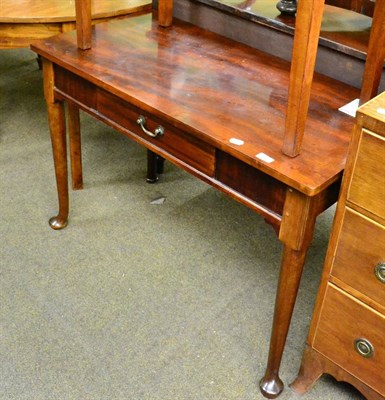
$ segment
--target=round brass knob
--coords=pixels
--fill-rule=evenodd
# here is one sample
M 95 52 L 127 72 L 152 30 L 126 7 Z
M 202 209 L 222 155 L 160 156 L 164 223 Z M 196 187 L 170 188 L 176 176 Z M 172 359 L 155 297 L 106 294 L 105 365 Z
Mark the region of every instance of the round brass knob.
M 354 346 L 356 350 L 362 357 L 369 358 L 373 356 L 374 352 L 374 348 L 372 344 L 371 344 L 369 340 L 363 338 L 359 338 L 354 341 Z
M 375 273 L 376 277 L 380 282 L 385 284 L 385 262 L 379 262 L 375 267 Z

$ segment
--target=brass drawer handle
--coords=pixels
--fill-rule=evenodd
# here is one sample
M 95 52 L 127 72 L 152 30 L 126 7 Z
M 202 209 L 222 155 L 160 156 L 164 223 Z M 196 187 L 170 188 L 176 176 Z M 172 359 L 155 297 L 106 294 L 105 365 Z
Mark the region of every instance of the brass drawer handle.
M 376 277 L 380 282 L 385 284 L 385 262 L 379 262 L 375 267 L 375 273 Z
M 155 129 L 154 133 L 153 133 L 145 128 L 146 121 L 146 117 L 140 115 L 136 121 L 138 125 L 140 125 L 141 128 L 145 134 L 153 138 L 155 138 L 163 135 L 164 133 L 164 128 L 160 125 Z
M 370 341 L 366 339 L 362 338 L 361 338 L 354 340 L 354 345 L 355 349 L 361 356 L 366 358 L 370 358 L 373 356 L 374 352 L 374 348 Z

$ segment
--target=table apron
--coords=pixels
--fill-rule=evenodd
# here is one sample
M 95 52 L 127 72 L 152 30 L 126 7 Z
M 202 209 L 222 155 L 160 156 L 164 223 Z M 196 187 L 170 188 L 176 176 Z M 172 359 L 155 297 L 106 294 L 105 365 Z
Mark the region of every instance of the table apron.
M 123 134 L 175 164 L 195 176 L 252 209 L 278 228 L 281 222 L 286 193 L 288 186 L 220 149 L 188 132 L 176 127 L 147 111 L 139 108 L 127 101 L 70 72 L 56 66 L 54 96 L 56 100 L 69 102 L 109 125 Z M 153 133 L 160 125 L 164 130 L 164 134 L 154 138 L 147 135 L 137 123 L 137 118 L 142 115 L 146 120 L 146 128 Z

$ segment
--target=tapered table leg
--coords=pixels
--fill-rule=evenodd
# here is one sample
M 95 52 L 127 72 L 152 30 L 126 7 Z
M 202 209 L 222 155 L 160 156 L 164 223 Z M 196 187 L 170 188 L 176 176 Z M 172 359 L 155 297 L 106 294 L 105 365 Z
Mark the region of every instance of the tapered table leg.
M 279 233 L 279 237 L 284 245 L 276 298 L 268 361 L 264 377 L 260 380 L 260 389 L 263 395 L 268 398 L 276 398 L 282 391 L 284 386 L 279 376 L 279 370 L 292 315 L 298 290 L 308 248 L 311 242 L 313 236 L 316 214 L 315 206 L 316 200 L 292 189 L 288 189 L 286 196 L 282 222 Z
M 68 103 L 68 125 L 69 137 L 70 151 L 71 167 L 72 187 L 75 191 L 83 188 L 82 164 L 81 151 L 81 144 L 80 123 L 79 108 Z
M 299 155 L 301 151 L 303 138 L 305 130 L 310 99 L 311 89 L 316 58 L 324 5 L 325 0 L 306 0 L 298 2 L 298 9 L 296 15 L 293 48 L 291 60 L 289 89 L 285 125 L 285 130 L 282 150 L 284 154 L 290 157 L 295 157 Z
M 66 136 L 65 115 L 63 102 L 59 102 L 55 100 L 54 87 L 54 72 L 52 62 L 42 58 L 44 88 L 44 95 L 46 100 L 47 106 L 49 123 L 54 162 L 55 171 L 57 186 L 59 206 L 59 213 L 48 221 L 50 225 L 53 229 L 61 229 L 67 226 L 69 209 L 68 178 L 67 153 L 66 144 Z
M 56 103 L 48 104 L 48 110 L 50 130 L 53 153 L 56 179 L 57 184 L 59 207 L 59 213 L 48 221 L 50 225 L 53 229 L 63 229 L 67 224 L 68 220 L 69 206 L 68 183 L 67 150 L 66 152 L 66 138 L 65 119 L 63 103 L 59 102 Z
M 301 277 L 307 249 L 304 249 L 300 251 L 292 250 L 288 246 L 284 246 L 281 268 L 277 291 L 273 324 L 268 362 L 265 374 L 260 383 L 260 389 L 264 396 L 268 398 L 276 398 L 282 391 L 284 386 L 279 376 L 279 369 L 290 323 Z

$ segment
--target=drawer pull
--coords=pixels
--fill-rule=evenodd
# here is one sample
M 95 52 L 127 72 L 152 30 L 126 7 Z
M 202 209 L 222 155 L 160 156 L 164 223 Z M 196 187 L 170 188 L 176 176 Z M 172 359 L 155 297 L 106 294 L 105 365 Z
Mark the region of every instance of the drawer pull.
M 369 358 L 373 356 L 374 352 L 374 348 L 373 345 L 366 339 L 361 338 L 354 340 L 354 346 L 356 350 L 362 357 Z
M 375 273 L 376 277 L 380 282 L 385 284 L 385 262 L 379 262 L 375 267 Z
M 164 128 L 160 125 L 155 129 L 154 133 L 153 133 L 145 128 L 146 121 L 146 117 L 140 115 L 137 120 L 137 124 L 140 125 L 141 128 L 145 134 L 153 138 L 155 138 L 163 135 L 164 133 Z

